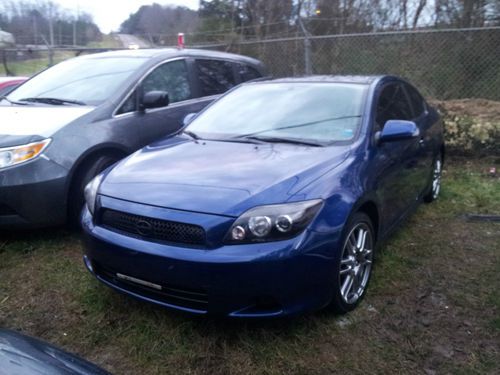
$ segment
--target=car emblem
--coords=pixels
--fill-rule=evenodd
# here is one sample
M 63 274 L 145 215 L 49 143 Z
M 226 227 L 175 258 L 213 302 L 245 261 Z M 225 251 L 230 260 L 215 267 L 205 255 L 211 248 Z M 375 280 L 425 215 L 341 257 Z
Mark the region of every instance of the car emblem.
M 148 222 L 144 220 L 140 220 L 136 222 L 135 227 L 137 233 L 141 235 L 146 236 L 151 235 L 152 231 L 152 225 Z

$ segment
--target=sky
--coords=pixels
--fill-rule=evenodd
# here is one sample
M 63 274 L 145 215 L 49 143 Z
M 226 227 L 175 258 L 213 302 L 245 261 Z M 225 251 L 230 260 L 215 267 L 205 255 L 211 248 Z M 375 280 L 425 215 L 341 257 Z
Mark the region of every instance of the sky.
M 112 31 L 117 31 L 121 23 L 126 20 L 131 13 L 135 13 L 142 5 L 149 5 L 153 3 L 164 5 L 185 6 L 192 9 L 198 9 L 199 0 L 158 0 L 154 1 L 140 0 L 53 0 L 54 3 L 58 3 L 65 9 L 75 12 L 79 9 L 92 15 L 95 22 L 103 33 L 108 33 Z

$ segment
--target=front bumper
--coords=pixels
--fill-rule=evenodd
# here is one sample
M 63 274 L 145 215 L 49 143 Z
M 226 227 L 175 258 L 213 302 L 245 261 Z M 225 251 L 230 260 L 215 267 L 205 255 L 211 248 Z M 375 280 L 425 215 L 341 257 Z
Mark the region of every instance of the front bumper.
M 30 227 L 37 227 L 62 224 L 66 218 L 66 185 L 68 170 L 56 163 L 42 156 L 32 161 L 0 171 L 0 230 Z
M 337 234 L 323 234 L 307 231 L 292 240 L 255 244 L 221 246 L 213 249 L 200 249 L 157 243 L 131 237 L 95 225 L 86 208 L 83 215 L 85 253 L 84 260 L 86 267 L 103 283 L 119 291 L 137 298 L 171 308 L 198 314 L 211 314 L 234 317 L 270 317 L 294 314 L 323 307 L 330 302 L 333 289 L 333 271 Z

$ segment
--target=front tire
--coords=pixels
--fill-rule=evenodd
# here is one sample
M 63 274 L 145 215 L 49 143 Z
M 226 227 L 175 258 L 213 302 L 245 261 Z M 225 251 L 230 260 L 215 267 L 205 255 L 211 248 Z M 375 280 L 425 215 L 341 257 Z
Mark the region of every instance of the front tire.
M 365 295 L 371 275 L 375 248 L 375 236 L 372 223 L 369 217 L 361 212 L 357 212 L 348 222 L 343 240 L 343 245 L 336 263 L 334 278 L 334 292 L 330 307 L 337 313 L 344 314 L 356 308 Z
M 82 208 L 85 203 L 84 196 L 84 191 L 85 187 L 94 177 L 119 160 L 118 158 L 107 155 L 98 155 L 84 163 L 82 167 L 78 170 L 70 191 L 68 206 L 68 215 L 69 225 L 75 229 L 80 227 L 80 216 Z
M 440 192 L 441 186 L 442 167 L 443 163 L 442 156 L 440 153 L 435 159 L 433 164 L 432 177 L 429 188 L 428 187 L 428 192 L 424 197 L 424 202 L 428 203 L 432 202 L 438 198 Z

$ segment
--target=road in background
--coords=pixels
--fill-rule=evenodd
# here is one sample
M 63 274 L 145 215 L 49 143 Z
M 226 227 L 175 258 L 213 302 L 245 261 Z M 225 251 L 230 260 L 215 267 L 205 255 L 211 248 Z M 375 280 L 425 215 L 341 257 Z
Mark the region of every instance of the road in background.
M 130 34 L 117 34 L 119 40 L 125 48 L 147 48 L 152 46 L 147 42 L 142 39 Z

